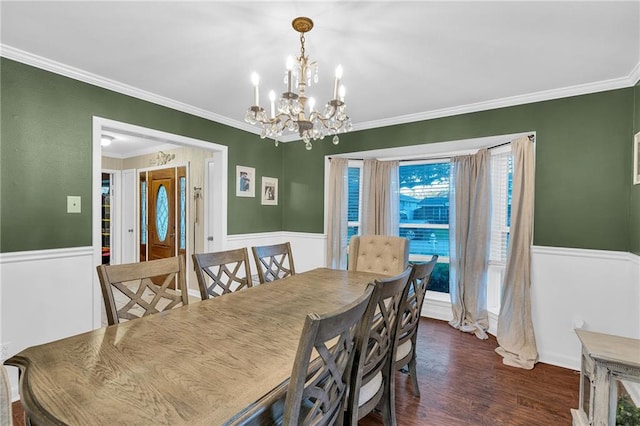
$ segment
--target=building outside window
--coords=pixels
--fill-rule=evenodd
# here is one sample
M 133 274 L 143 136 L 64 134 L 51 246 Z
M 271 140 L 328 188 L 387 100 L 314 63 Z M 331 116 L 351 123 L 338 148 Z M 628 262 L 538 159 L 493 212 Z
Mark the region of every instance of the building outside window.
M 434 253 L 439 256 L 438 263 L 432 274 L 428 290 L 449 293 L 449 181 L 450 165 L 449 161 L 423 162 L 402 162 L 399 168 L 400 214 L 399 236 L 410 239 L 410 261 L 428 261 Z

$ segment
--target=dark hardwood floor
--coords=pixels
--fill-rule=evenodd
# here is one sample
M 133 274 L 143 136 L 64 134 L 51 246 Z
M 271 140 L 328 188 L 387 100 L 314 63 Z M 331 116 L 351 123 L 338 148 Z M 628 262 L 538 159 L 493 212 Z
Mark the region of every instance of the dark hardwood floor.
M 579 372 L 540 363 L 529 371 L 502 365 L 502 358 L 493 351 L 497 346 L 495 336 L 483 341 L 471 334 L 463 333 L 450 327 L 447 322 L 422 318 L 420 326 L 417 347 L 417 368 L 421 398 L 413 397 L 410 377 L 399 372 L 396 376 L 396 409 L 398 425 L 405 426 L 526 425 L 533 426 L 572 425 L 570 409 L 578 407 Z M 361 420 L 360 426 L 381 425 L 381 417 L 370 415 Z
M 410 378 L 401 372 L 396 375 L 396 407 L 398 426 L 441 426 L 516 425 L 539 426 L 571 425 L 570 409 L 578 407 L 579 372 L 539 363 L 530 371 L 504 366 L 494 350 L 498 344 L 493 336 L 483 342 L 472 335 L 460 332 L 450 327 L 446 322 L 422 318 L 418 338 L 418 373 L 421 392 L 421 398 L 413 397 Z M 360 426 L 382 425 L 381 418 L 374 413 L 360 420 Z M 13 403 L 14 425 L 24 424 L 20 403 Z

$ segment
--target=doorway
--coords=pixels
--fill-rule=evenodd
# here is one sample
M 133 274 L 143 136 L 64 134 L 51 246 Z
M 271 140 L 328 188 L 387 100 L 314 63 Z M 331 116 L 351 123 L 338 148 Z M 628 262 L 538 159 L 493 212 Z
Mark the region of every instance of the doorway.
M 98 117 L 93 117 L 93 194 L 92 201 L 93 219 L 93 268 L 102 263 L 102 212 L 101 208 L 102 174 L 102 148 L 100 143 L 101 137 L 105 132 L 118 134 L 131 135 L 153 141 L 159 145 L 170 144 L 186 148 L 196 148 L 210 152 L 216 167 L 208 181 L 214 182 L 216 190 L 210 194 L 192 186 L 187 180 L 186 167 L 181 175 L 178 171 L 172 181 L 167 181 L 162 173 L 158 174 L 154 188 L 156 191 L 154 201 L 148 204 L 147 215 L 151 212 L 151 206 L 158 207 L 158 195 L 163 201 L 166 192 L 167 204 L 172 197 L 175 208 L 166 207 L 175 213 L 174 221 L 180 216 L 176 213 L 197 195 L 218 208 L 214 211 L 207 212 L 211 217 L 206 231 L 208 235 L 215 235 L 215 244 L 206 246 L 209 250 L 223 250 L 226 244 L 227 200 L 227 146 L 195 139 Z M 136 250 L 140 260 L 149 259 L 153 256 L 165 256 L 168 252 L 185 254 L 186 270 L 192 271 L 190 254 L 203 248 L 205 239 L 205 230 L 195 225 L 187 214 L 183 228 L 179 222 L 172 227 L 167 216 L 166 236 L 163 222 L 161 229 L 155 229 L 156 233 L 160 230 L 165 239 L 156 241 L 157 245 L 148 257 L 142 255 L 142 250 Z M 93 297 L 93 313 L 94 327 L 100 327 L 102 303 L 99 281 L 94 274 Z M 136 244 L 132 247 L 138 247 L 143 241 L 139 232 L 141 225 L 139 221 L 131 227 L 127 224 L 123 232 L 135 236 Z M 205 160 L 201 159 L 201 164 L 194 164 L 197 168 L 205 169 Z M 132 182 L 138 181 L 139 174 L 131 172 Z M 139 185 L 134 184 L 136 200 L 140 193 Z M 186 238 L 190 225 L 193 230 L 192 239 Z M 151 190 L 151 179 L 147 187 L 149 194 L 155 194 Z M 176 198 L 175 193 L 179 194 L 182 187 L 183 198 Z M 194 209 L 197 221 L 198 203 Z M 172 190 L 175 196 L 170 197 Z M 137 217 L 143 217 L 138 212 Z

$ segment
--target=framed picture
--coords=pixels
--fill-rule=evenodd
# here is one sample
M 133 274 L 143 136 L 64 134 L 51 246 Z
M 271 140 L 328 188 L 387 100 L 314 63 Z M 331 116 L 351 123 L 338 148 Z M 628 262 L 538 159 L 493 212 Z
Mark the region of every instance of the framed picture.
M 634 144 L 633 153 L 634 151 L 633 160 L 633 185 L 640 184 L 640 131 L 634 135 Z
M 255 197 L 255 169 L 250 167 L 236 166 L 236 196 L 241 197 Z
M 262 195 L 261 202 L 262 205 L 278 205 L 278 178 L 266 177 L 262 176 L 262 186 L 261 191 Z

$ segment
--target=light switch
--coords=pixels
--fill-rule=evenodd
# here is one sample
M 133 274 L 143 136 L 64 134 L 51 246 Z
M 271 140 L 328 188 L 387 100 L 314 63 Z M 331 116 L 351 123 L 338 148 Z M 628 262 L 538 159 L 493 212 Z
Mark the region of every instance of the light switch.
M 81 213 L 81 197 L 79 196 L 67 196 L 67 213 Z

